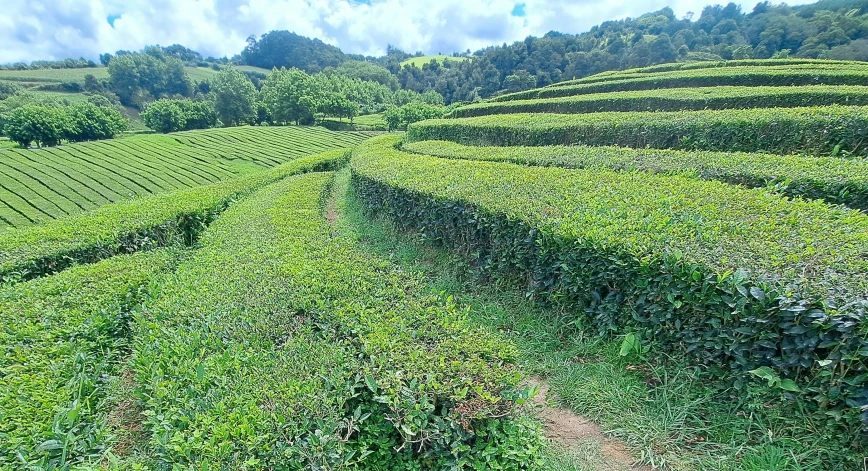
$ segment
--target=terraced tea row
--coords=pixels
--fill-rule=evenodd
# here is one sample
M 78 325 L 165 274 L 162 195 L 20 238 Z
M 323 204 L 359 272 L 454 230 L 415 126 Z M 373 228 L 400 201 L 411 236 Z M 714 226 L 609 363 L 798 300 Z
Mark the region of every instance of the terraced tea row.
M 690 88 L 724 86 L 756 87 L 763 86 L 849 85 L 862 86 L 868 85 L 868 66 L 827 66 L 819 68 L 813 68 L 809 66 L 797 66 L 793 67 L 731 67 L 710 69 L 682 70 L 667 72 L 650 73 L 638 76 L 629 76 L 601 82 L 579 83 L 569 81 L 559 83 L 553 86 L 505 95 L 495 99 L 495 101 L 505 101 L 544 98 L 551 98 L 596 93 L 603 93 L 676 88 Z
M 515 114 L 456 119 L 431 120 L 412 124 L 408 130 L 408 141 L 443 140 L 469 145 L 520 146 L 581 145 L 692 150 L 755 152 L 782 154 L 801 153 L 816 156 L 868 157 L 868 107 L 829 106 L 812 108 L 789 108 L 663 112 L 619 112 L 580 114 Z
M 527 418 L 510 414 L 518 397 L 513 348 L 470 324 L 449 298 L 419 294 L 418 280 L 383 260 L 359 250 L 350 241 L 334 235 L 323 215 L 323 201 L 334 176 L 330 174 L 310 174 L 281 181 L 232 206 L 201 238 L 201 248 L 162 283 L 159 297 L 149 305 L 149 315 L 137 326 L 132 359 L 138 384 L 136 395 L 143 405 L 144 454 L 146 467 L 214 469 L 318 469 L 336 467 L 367 469 L 447 469 L 458 463 L 467 468 L 525 469 L 534 462 L 541 442 L 537 427 Z
M 504 162 L 533 166 L 584 169 L 609 169 L 627 172 L 646 171 L 667 175 L 679 175 L 757 188 L 769 188 L 790 197 L 801 197 L 824 200 L 830 203 L 844 204 L 852 208 L 868 211 L 868 162 L 861 160 L 849 160 L 837 158 L 786 156 L 763 154 L 708 152 L 577 146 L 515 147 L 471 147 L 445 141 L 423 141 L 401 145 L 404 151 L 450 159 Z
M 60 218 L 43 224 L 0 233 L 0 280 L 28 279 L 63 270 L 71 264 L 92 262 L 122 253 L 128 253 L 166 245 L 184 244 L 189 245 L 209 223 L 233 201 L 266 185 L 291 175 L 310 171 L 332 169 L 342 164 L 346 158 L 346 151 L 337 150 L 297 159 L 272 169 L 204 186 L 108 204 L 92 211 Z
M 394 148 L 395 139 L 377 138 L 359 146 L 350 161 L 358 194 L 372 212 L 386 215 L 399 226 L 477 257 L 475 263 L 491 274 L 513 280 L 531 280 L 531 290 L 566 306 L 602 332 L 640 330 L 658 347 L 687 352 L 694 360 L 731 381 L 758 367 L 770 367 L 782 378 L 792 381 L 804 407 L 816 412 L 819 404 L 852 430 L 860 429 L 860 408 L 868 405 L 862 389 L 868 385 L 865 324 L 860 321 L 868 302 L 868 216 L 857 211 L 829 206 L 821 202 L 794 200 L 721 183 L 673 175 L 519 166 L 500 162 L 460 161 L 404 153 Z
M 368 137 L 358 133 L 336 133 L 320 128 L 278 127 L 245 127 L 228 130 L 195 131 L 167 136 L 150 135 L 33 150 L 13 149 L 0 151 L 0 226 L 20 227 L 92 209 L 110 202 L 128 199 L 132 197 L 204 185 L 277 165 L 305 155 L 353 145 Z
M 528 113 L 585 113 L 623 111 L 665 111 L 789 107 L 807 107 L 833 105 L 868 105 L 868 86 L 815 86 L 793 87 L 723 87 L 683 88 L 625 92 L 599 93 L 556 98 L 520 100 L 474 104 L 455 109 L 448 117 L 470 117 L 497 114 Z

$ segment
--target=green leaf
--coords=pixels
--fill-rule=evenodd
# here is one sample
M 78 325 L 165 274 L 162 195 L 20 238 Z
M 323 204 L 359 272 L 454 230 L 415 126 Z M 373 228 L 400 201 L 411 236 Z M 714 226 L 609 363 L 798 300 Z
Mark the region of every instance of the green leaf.
M 794 381 L 789 379 L 784 379 L 780 381 L 779 388 L 789 391 L 796 392 L 801 391 Z
M 366 375 L 365 378 L 365 382 L 368 388 L 375 394 L 377 393 L 377 384 L 374 378 L 370 375 Z

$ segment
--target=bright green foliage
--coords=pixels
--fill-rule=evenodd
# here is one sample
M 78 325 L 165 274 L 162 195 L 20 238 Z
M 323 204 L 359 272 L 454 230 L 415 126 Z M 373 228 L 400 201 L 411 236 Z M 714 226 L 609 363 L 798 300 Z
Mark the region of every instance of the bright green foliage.
M 456 109 L 447 117 L 467 117 L 497 114 L 526 113 L 586 113 L 616 111 L 666 111 L 720 109 L 789 107 L 801 107 L 831 105 L 868 105 L 868 86 L 804 86 L 800 87 L 725 87 L 685 88 L 592 94 L 543 99 L 533 99 L 474 104 Z
M 780 154 L 803 153 L 818 156 L 825 155 L 868 156 L 868 107 L 829 106 L 814 108 L 793 108 L 664 112 L 597 113 L 572 115 L 554 114 L 530 114 L 496 115 L 471 118 L 427 121 L 410 125 L 408 129 L 409 140 L 445 140 L 474 145 L 536 146 L 549 145 L 615 145 L 624 147 L 722 151 L 765 152 Z
M 352 146 L 369 136 L 361 133 L 336 133 L 320 128 L 274 127 L 236 127 L 173 134 L 172 136 L 145 135 L 105 141 L 69 145 L 58 148 L 34 150 L 5 149 L 0 156 L 0 226 L 22 227 L 95 208 L 113 201 L 126 200 L 131 197 L 194 187 L 273 167 L 300 157 L 332 149 Z
M 184 115 L 185 123 L 183 130 L 194 130 L 211 128 L 217 126 L 217 119 L 216 112 L 212 104 L 206 101 L 195 101 L 188 99 L 177 100 L 176 103 Z
M 442 118 L 447 111 L 446 107 L 439 105 L 434 105 L 421 102 L 412 102 L 400 107 L 394 107 L 387 110 L 383 115 L 389 131 L 396 130 L 406 130 L 409 124 L 425 120 Z
M 427 469 L 531 469 L 541 444 L 537 425 L 512 412 L 516 400 L 528 397 L 516 391 L 515 348 L 480 329 L 471 327 L 450 297 L 421 295 L 418 279 L 395 268 L 389 261 L 358 250 L 352 241 L 335 235 L 322 214 L 322 202 L 333 175 L 311 174 L 279 181 L 233 206 L 203 234 L 200 250 L 163 283 L 159 296 L 137 327 L 132 362 L 137 373 L 138 395 L 145 407 L 145 429 L 150 440 L 148 452 L 156 468 L 203 469 L 369 469 L 388 470 Z
M 110 83 L 112 92 L 118 95 L 122 103 L 127 106 L 140 107 L 151 100 L 174 95 L 190 96 L 192 92 L 192 83 L 187 75 L 182 61 L 176 57 L 168 56 L 157 46 L 148 46 L 141 52 L 115 56 L 109 63 L 108 70 Z
M 211 90 L 214 95 L 215 102 L 214 107 L 218 117 L 226 126 L 236 126 L 244 123 L 253 118 L 256 95 L 256 90 L 254 86 L 239 69 L 228 67 L 211 80 Z
M 4 100 L 20 92 L 22 87 L 12 82 L 4 81 L 0 80 L 0 100 Z
M 5 352 L 0 361 L 0 468 L 67 469 L 75 464 L 99 463 L 110 438 L 103 429 L 104 402 L 111 377 L 120 374 L 119 365 L 128 346 L 128 326 L 133 310 L 142 300 L 145 288 L 151 279 L 171 266 L 178 252 L 167 249 L 128 256 L 120 256 L 91 265 L 74 268 L 60 274 L 4 288 L 0 292 L 0 347 Z
M 270 73 L 261 93 L 272 120 L 277 123 L 300 122 L 311 123 L 318 110 L 321 92 L 311 77 L 303 71 L 294 68 L 289 70 L 285 69 L 274 70 Z
M 25 105 L 10 112 L 4 118 L 4 134 L 11 140 L 24 147 L 28 146 L 34 142 L 39 146 L 54 146 L 60 143 L 68 126 L 68 117 L 62 109 L 37 106 L 33 105 Z
M 141 117 L 147 127 L 161 133 L 167 133 L 180 131 L 184 129 L 186 125 L 186 115 L 174 100 L 162 99 L 146 105 L 145 111 L 141 113 Z
M 19 229 L 10 229 L 0 234 L 0 276 L 4 279 L 28 279 L 61 270 L 72 264 L 93 262 L 120 253 L 126 253 L 175 244 L 191 244 L 211 221 L 235 200 L 263 186 L 293 174 L 333 168 L 344 160 L 346 151 L 338 150 L 322 154 L 297 159 L 273 169 L 205 186 L 118 202 L 100 207 L 90 212 L 65 217 L 40 225 Z
M 660 348 L 683 352 L 705 367 L 714 379 L 739 386 L 748 371 L 767 365 L 799 386 L 799 405 L 819 421 L 829 420 L 851 433 L 860 428 L 860 408 L 868 405 L 868 361 L 865 354 L 868 335 L 861 320 L 868 306 L 868 257 L 868 217 L 860 212 L 827 206 L 821 202 L 790 200 L 766 192 L 747 190 L 722 183 L 637 172 L 527 167 L 495 162 L 456 161 L 403 153 L 395 149 L 397 138 L 374 138 L 356 148 L 351 163 L 356 189 L 371 211 L 385 214 L 406 230 L 422 231 L 427 239 L 453 246 L 463 253 L 476 255 L 476 264 L 487 273 L 529 283 L 528 289 L 571 309 L 586 324 L 606 333 L 625 329 L 643 334 Z
M 811 66 L 807 65 L 768 67 L 731 67 L 673 71 L 623 75 L 609 75 L 591 83 L 563 82 L 547 87 L 502 96 L 495 99 L 497 101 L 573 96 L 582 94 L 648 90 L 667 88 L 689 88 L 723 86 L 740 86 L 744 87 L 765 86 L 843 85 L 865 85 L 868 80 L 868 65 L 853 66 L 836 64 Z
M 621 171 L 643 170 L 663 174 L 674 174 L 753 187 L 766 187 L 788 196 L 822 199 L 828 202 L 844 204 L 852 208 L 868 211 L 868 162 L 862 159 L 850 160 L 831 157 L 782 156 L 766 154 L 728 153 L 695 151 L 691 152 L 650 149 L 635 149 L 611 147 L 563 146 L 529 147 L 470 147 L 445 141 L 424 141 L 402 145 L 404 151 L 452 159 L 497 161 L 536 166 L 587 169 L 611 169 Z
M 108 107 L 103 107 L 90 103 L 81 103 L 68 108 L 65 111 L 68 117 L 67 126 L 64 133 L 64 139 L 70 142 L 79 142 L 110 139 L 126 130 L 129 124 L 127 120 L 115 109 Z

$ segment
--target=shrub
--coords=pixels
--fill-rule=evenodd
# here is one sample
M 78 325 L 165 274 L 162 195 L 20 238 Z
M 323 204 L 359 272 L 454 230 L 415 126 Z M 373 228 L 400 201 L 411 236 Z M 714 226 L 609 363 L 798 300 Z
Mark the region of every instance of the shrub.
M 769 188 L 788 196 L 822 199 L 828 202 L 844 204 L 852 208 L 868 211 L 868 162 L 861 160 L 849 160 L 831 157 L 780 156 L 765 154 L 732 153 L 619 148 L 615 147 L 559 146 L 535 147 L 470 147 L 446 141 L 424 141 L 402 145 L 404 151 L 452 159 L 498 161 L 535 166 L 586 169 L 611 169 L 621 171 L 643 170 L 663 174 L 674 174 L 747 186 Z
M 128 121 L 115 109 L 107 107 L 101 107 L 88 102 L 72 106 L 65 111 L 68 117 L 67 127 L 64 133 L 64 138 L 71 142 L 79 142 L 106 139 L 110 139 L 128 128 Z
M 56 219 L 41 225 L 9 230 L 0 233 L 0 277 L 4 280 L 26 280 L 63 270 L 73 264 L 94 262 L 120 253 L 129 253 L 161 246 L 192 243 L 210 222 L 236 199 L 265 185 L 296 173 L 332 168 L 345 160 L 346 151 L 340 150 L 294 160 L 269 170 L 209 185 L 109 204 L 88 212 Z
M 444 140 L 473 145 L 524 146 L 567 145 L 613 145 L 638 148 L 755 152 L 790 154 L 868 156 L 868 107 L 830 107 L 806 108 L 659 112 L 599 113 L 572 115 L 550 114 L 529 114 L 497 115 L 471 118 L 427 121 L 410 125 L 408 129 L 409 141 Z
M 528 291 L 568 307 L 586 325 L 608 332 L 628 329 L 654 341 L 656 347 L 695 359 L 719 384 L 740 386 L 750 371 L 767 366 L 778 378 L 792 381 L 795 389 L 785 393 L 820 422 L 828 421 L 844 428 L 844 435 L 858 433 L 859 417 L 868 425 L 868 333 L 863 321 L 868 304 L 868 257 L 868 215 L 811 201 L 792 201 L 764 192 L 676 176 L 589 170 L 526 167 L 494 162 L 456 161 L 402 153 L 393 147 L 399 141 L 388 136 L 367 141 L 355 150 L 350 163 L 357 192 L 371 211 L 387 215 L 400 226 L 476 256 L 478 266 L 487 273 L 527 283 Z
M 616 111 L 664 111 L 747 108 L 800 107 L 832 105 L 868 105 L 868 86 L 806 86 L 802 87 L 717 87 L 693 89 L 668 89 L 632 92 L 618 92 L 571 96 L 560 98 L 517 100 L 513 101 L 474 104 L 456 109 L 445 117 L 469 117 L 496 114 L 529 113 L 586 113 Z
M 541 443 L 537 426 L 511 411 L 519 398 L 513 348 L 480 329 L 470 326 L 451 298 L 422 295 L 417 279 L 390 266 L 389 262 L 356 249 L 352 242 L 335 235 L 322 215 L 322 200 L 333 175 L 310 174 L 288 179 L 257 192 L 225 213 L 203 236 L 200 250 L 160 287 L 161 298 L 151 305 L 137 332 L 133 357 L 149 440 L 148 450 L 158 467 L 301 469 L 490 469 L 519 470 L 532 468 Z
M 141 114 L 141 117 L 147 127 L 162 133 L 167 133 L 180 131 L 184 129 L 186 124 L 186 115 L 182 109 L 175 100 L 162 99 L 149 104 Z
M 396 130 L 406 130 L 409 124 L 429 119 L 442 118 L 447 111 L 446 107 L 438 105 L 433 105 L 421 102 L 412 102 L 399 107 L 389 108 L 383 115 L 389 131 Z
M 59 144 L 64 135 L 64 131 L 68 126 L 68 118 L 64 110 L 59 108 L 45 107 L 33 105 L 24 105 L 8 113 L 4 118 L 4 125 L 3 132 L 12 141 L 23 147 L 27 147 L 34 142 L 39 146 L 54 146 Z

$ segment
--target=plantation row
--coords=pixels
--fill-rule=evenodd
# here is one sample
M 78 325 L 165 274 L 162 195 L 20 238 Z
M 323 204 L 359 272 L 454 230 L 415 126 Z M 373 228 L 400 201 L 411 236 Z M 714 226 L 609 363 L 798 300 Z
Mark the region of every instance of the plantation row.
M 588 83 L 561 82 L 553 86 L 505 95 L 495 99 L 495 101 L 506 101 L 545 98 L 552 98 L 585 94 L 651 90 L 671 88 L 691 88 L 725 86 L 754 87 L 759 86 L 775 86 L 779 87 L 817 85 L 868 85 L 868 67 L 851 68 L 838 66 L 832 66 L 824 68 L 813 68 L 804 66 L 776 68 L 772 67 L 749 67 L 710 69 L 703 69 L 654 73 L 635 77 L 629 76 L 608 81 Z
M 401 145 L 402 151 L 450 159 L 504 162 L 533 166 L 584 169 L 609 169 L 626 172 L 647 171 L 667 175 L 678 175 L 722 182 L 754 188 L 770 188 L 787 196 L 820 199 L 868 212 L 868 162 L 861 160 L 849 160 L 837 158 L 786 156 L 759 154 L 635 149 L 612 147 L 564 146 L 529 147 L 470 147 L 446 141 L 422 141 Z
M 308 165 L 272 170 L 268 179 L 238 181 L 248 191 L 234 194 L 231 206 L 215 221 L 197 218 L 203 232 L 196 251 L 183 252 L 179 245 L 111 258 L 5 287 L 0 297 L 1 340 L 8 353 L 1 359 L 0 398 L 5 417 L 0 426 L 0 468 L 16 465 L 49 470 L 103 462 L 110 447 L 113 464 L 158 469 L 178 467 L 214 468 L 299 469 L 352 466 L 381 469 L 517 468 L 535 464 L 542 442 L 538 427 L 530 418 L 510 413 L 529 393 L 518 388 L 514 348 L 468 323 L 450 298 L 425 295 L 416 278 L 334 236 L 321 211 L 334 175 L 321 173 L 286 178 L 290 173 L 317 170 L 344 162 L 344 151 L 308 157 Z M 140 199 L 137 209 L 118 202 L 67 223 L 95 232 L 97 222 L 135 232 L 151 226 L 148 213 L 161 213 L 167 198 L 154 197 Z M 74 253 L 54 248 L 73 264 L 96 261 L 87 251 Z M 141 221 L 140 229 L 106 216 L 122 214 Z M 185 219 L 188 208 L 178 208 L 166 225 Z M 177 199 L 186 200 L 185 192 L 174 192 Z M 18 232 L 41 232 L 35 226 Z M 117 229 L 115 239 L 126 237 Z
M 608 146 L 614 145 L 623 147 L 740 152 L 765 152 L 779 154 L 800 153 L 817 156 L 840 156 L 863 157 L 868 155 L 868 107 L 829 106 L 813 108 L 792 108 L 663 112 L 621 112 L 578 114 L 523 114 L 497 115 L 457 119 L 431 120 L 413 124 L 408 129 L 408 141 L 443 140 L 469 145 L 522 146 L 575 145 Z
M 784 59 L 755 59 L 720 61 L 705 61 L 661 64 L 640 68 L 608 71 L 570 81 L 574 83 L 591 83 L 635 76 L 643 76 L 649 73 L 653 73 L 686 70 L 733 67 L 746 67 L 779 68 L 783 67 L 820 69 L 827 68 L 843 68 L 866 69 L 865 62 L 790 58 Z M 558 86 L 560 84 L 553 84 L 548 87 Z
M 833 105 L 868 105 L 868 87 L 860 86 L 753 87 L 732 87 L 722 86 L 705 88 L 683 88 L 627 92 L 618 92 L 571 96 L 560 98 L 517 100 L 513 101 L 483 103 L 464 106 L 453 111 L 445 117 L 470 117 L 497 114 L 526 113 L 584 113 L 622 111 L 663 111 L 789 107 L 803 107 Z
M 200 186 L 280 164 L 303 155 L 354 145 L 368 136 L 356 133 L 336 133 L 319 128 L 275 127 L 271 128 L 245 127 L 220 132 L 216 130 L 182 133 L 171 136 L 137 136 L 124 139 L 77 144 L 48 149 L 31 150 L 13 149 L 0 152 L 0 226 L 19 227 L 92 209 L 110 202 L 124 200 L 131 197 Z
M 477 255 L 476 265 L 493 275 L 511 280 L 532 280 L 529 288 L 547 299 L 564 304 L 601 332 L 637 331 L 660 348 L 686 353 L 726 385 L 760 366 L 770 366 L 799 396 L 808 414 L 819 409 L 830 412 L 826 419 L 854 433 L 860 428 L 860 408 L 868 405 L 864 390 L 868 383 L 866 327 L 860 322 L 868 303 L 868 279 L 868 215 L 814 201 L 795 200 L 712 181 L 640 172 L 529 167 L 498 162 L 458 161 L 401 152 L 390 137 L 372 139 L 356 148 L 350 161 L 356 190 L 371 212 L 383 214 L 405 229 L 423 232 L 426 238 Z
M 233 201 L 263 186 L 297 173 L 335 168 L 345 160 L 346 151 L 336 150 L 330 152 L 297 159 L 272 169 L 200 187 L 148 196 L 106 205 L 88 212 L 60 218 L 43 224 L 0 233 L 0 279 L 7 280 L 30 279 L 62 270 L 74 263 L 89 263 L 123 253 L 134 252 L 156 247 L 192 243 L 209 223 Z

